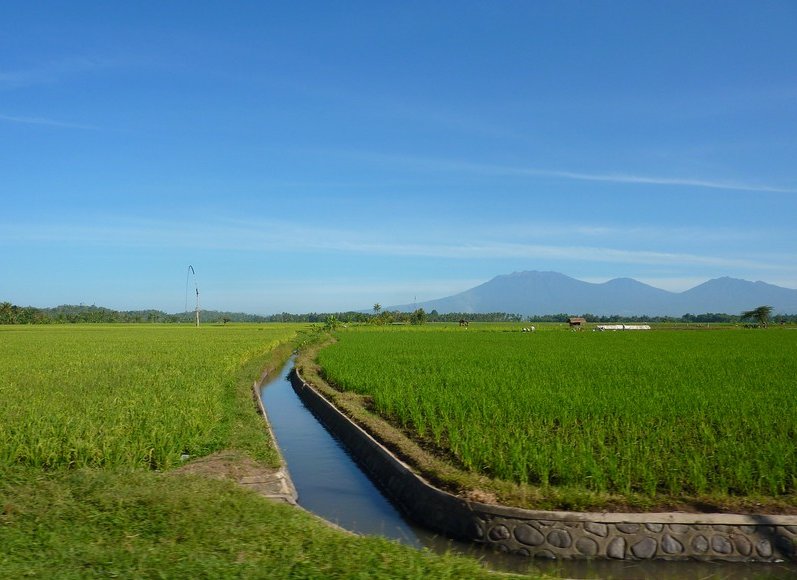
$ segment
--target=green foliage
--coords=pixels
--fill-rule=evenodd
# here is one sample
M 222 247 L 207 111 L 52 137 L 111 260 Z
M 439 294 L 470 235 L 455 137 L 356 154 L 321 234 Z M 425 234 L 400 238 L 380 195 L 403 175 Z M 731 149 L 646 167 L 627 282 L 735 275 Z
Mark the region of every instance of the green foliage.
M 330 315 L 325 319 L 324 326 L 324 330 L 329 331 L 334 331 L 338 327 L 340 323 L 338 319 L 334 315 Z
M 768 326 L 769 318 L 773 310 L 773 306 L 763 305 L 752 310 L 743 312 L 741 315 L 741 320 L 750 319 L 755 319 L 760 325 L 764 327 Z
M 287 354 L 299 328 L 293 325 L 239 326 L 79 325 L 0 328 L 0 548 L 0 578 L 40 577 L 293 578 L 476 578 L 488 575 L 473 561 L 448 556 L 439 557 L 377 538 L 363 538 L 341 533 L 303 511 L 270 502 L 231 483 L 161 471 L 180 464 L 181 453 L 197 456 L 231 446 L 256 458 L 278 463 L 262 421 L 252 405 L 251 385 L 267 360 Z M 315 340 L 313 334 L 304 332 L 303 342 Z
M 474 560 L 426 553 L 380 538 L 355 536 L 341 533 L 302 510 L 267 501 L 228 482 L 183 475 L 99 470 L 79 470 L 46 474 L 31 469 L 0 469 L 0 578 L 88 578 L 92 577 L 153 578 L 391 578 L 485 578 L 489 575 Z
M 297 328 L 289 326 L 210 326 L 202 327 L 151 325 L 2 327 L 0 336 L 0 465 L 24 465 L 50 469 L 60 468 L 120 466 L 165 469 L 180 464 L 181 454 L 204 455 L 228 446 L 237 423 L 239 398 L 243 397 L 251 421 L 258 421 L 263 435 L 262 423 L 251 407 L 251 385 L 274 347 L 293 338 Z M 239 377 L 239 370 L 245 367 L 249 376 Z M 242 382 L 244 393 L 237 392 Z
M 368 396 L 378 413 L 448 453 L 467 469 L 507 480 L 544 486 L 578 486 L 599 492 L 688 495 L 712 494 L 781 496 L 795 493 L 797 485 L 797 382 L 797 333 L 786 331 L 759 334 L 730 329 L 724 332 L 566 333 L 542 327 L 536 334 L 485 332 L 472 324 L 470 331 L 428 327 L 361 330 L 341 335 L 337 343 L 319 352 L 318 360 L 326 375 L 336 386 Z
M 386 311 L 371 317 L 369 321 L 370 324 L 380 326 L 388 324 L 392 324 L 396 319 L 394 313 Z
M 102 307 L 79 305 L 64 305 L 53 308 L 20 307 L 4 301 L 0 306 L 0 324 L 105 323 L 194 323 L 194 312 L 171 314 L 157 310 L 118 311 Z M 204 310 L 201 314 L 201 323 L 254 322 L 269 322 L 284 323 L 293 322 L 324 323 L 328 316 L 335 315 L 342 323 L 372 323 L 378 325 L 410 322 L 411 313 L 398 311 L 386 311 L 377 303 L 373 314 L 359 311 L 352 311 L 329 313 L 289 313 L 285 312 L 265 316 L 238 312 L 214 311 Z M 628 322 L 639 322 L 732 323 L 740 321 L 740 316 L 721 313 L 687 314 L 681 317 L 657 316 L 637 316 L 631 317 L 618 315 L 600 316 L 587 313 L 581 315 L 590 322 L 603 323 Z M 523 315 L 501 312 L 479 313 L 442 313 L 432 310 L 427 316 L 427 322 L 458 322 L 461 318 L 473 322 L 520 322 L 524 320 Z M 526 316 L 525 320 L 535 322 L 566 322 L 571 313 Z M 780 323 L 797 323 L 797 314 L 778 314 L 776 320 Z

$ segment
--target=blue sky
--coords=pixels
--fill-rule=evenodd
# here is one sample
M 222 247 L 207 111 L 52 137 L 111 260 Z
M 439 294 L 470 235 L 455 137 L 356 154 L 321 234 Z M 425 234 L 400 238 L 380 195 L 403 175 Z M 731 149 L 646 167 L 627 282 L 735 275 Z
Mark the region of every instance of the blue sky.
M 23 305 L 94 304 L 123 309 L 184 310 L 187 265 L 195 267 L 204 308 L 262 313 L 360 309 L 444 297 L 513 270 L 553 270 L 592 282 L 627 276 L 670 290 L 683 290 L 713 277 L 730 276 L 797 287 L 797 2 L 723 0 L 715 2 L 144 2 L 2 2 L 0 12 L 0 299 Z

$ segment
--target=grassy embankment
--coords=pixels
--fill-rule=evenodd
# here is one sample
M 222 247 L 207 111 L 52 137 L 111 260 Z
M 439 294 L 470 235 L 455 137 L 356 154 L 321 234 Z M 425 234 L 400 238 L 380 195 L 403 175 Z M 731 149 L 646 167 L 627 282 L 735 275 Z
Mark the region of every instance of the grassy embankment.
M 600 333 L 556 332 L 557 326 L 544 326 L 535 333 L 493 332 L 491 325 L 472 325 L 469 330 L 436 326 L 423 328 L 351 328 L 337 333 L 338 342 L 318 352 L 319 371 L 306 357 L 300 363 L 314 383 L 325 378 L 343 393 L 327 390 L 344 408 L 437 483 L 457 493 L 529 507 L 552 509 L 723 511 L 797 513 L 797 332 L 776 328 L 765 330 L 726 329 L 722 332 L 667 331 Z
M 420 552 L 377 538 L 359 538 L 333 530 L 300 510 L 270 502 L 227 481 L 180 473 L 181 455 L 204 456 L 222 450 L 266 467 L 278 465 L 278 457 L 251 400 L 251 384 L 266 366 L 275 367 L 287 357 L 300 325 L 238 325 L 211 327 L 111 326 L 0 327 L 0 514 L 0 577 L 77 577 L 100 576 L 149 577 L 442 577 L 476 577 L 486 574 L 474 562 Z

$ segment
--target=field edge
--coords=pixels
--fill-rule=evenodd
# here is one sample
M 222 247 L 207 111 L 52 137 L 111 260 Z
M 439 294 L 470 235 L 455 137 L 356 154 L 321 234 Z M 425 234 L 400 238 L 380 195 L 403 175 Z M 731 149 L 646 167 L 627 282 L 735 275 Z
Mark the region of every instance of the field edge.
M 303 378 L 334 404 L 346 416 L 374 437 L 400 459 L 412 467 L 415 472 L 441 489 L 467 500 L 534 510 L 582 512 L 652 513 L 657 512 L 711 513 L 753 515 L 797 515 L 797 497 L 793 494 L 775 498 L 760 496 L 673 496 L 658 494 L 654 497 L 636 493 L 626 494 L 597 492 L 576 487 L 538 486 L 511 482 L 468 471 L 457 465 L 448 453 L 431 442 L 393 424 L 370 409 L 368 397 L 340 389 L 328 382 L 317 360 L 318 351 L 334 342 L 334 336 L 301 348 L 295 362 Z

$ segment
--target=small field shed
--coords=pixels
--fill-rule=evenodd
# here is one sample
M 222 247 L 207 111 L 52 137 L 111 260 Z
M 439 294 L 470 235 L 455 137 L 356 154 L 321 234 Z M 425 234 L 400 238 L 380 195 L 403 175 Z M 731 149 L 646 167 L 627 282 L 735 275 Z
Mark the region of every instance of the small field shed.
M 568 320 L 569 327 L 576 330 L 580 329 L 585 326 L 587 322 L 585 318 L 581 317 L 569 317 Z

